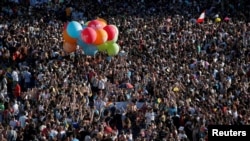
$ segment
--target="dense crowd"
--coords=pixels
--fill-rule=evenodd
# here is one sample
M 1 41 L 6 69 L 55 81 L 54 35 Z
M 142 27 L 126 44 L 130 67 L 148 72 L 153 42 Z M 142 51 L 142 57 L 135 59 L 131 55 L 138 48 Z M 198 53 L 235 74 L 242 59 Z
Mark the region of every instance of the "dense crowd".
M 248 1 L 222 0 L 208 0 L 204 1 L 186 0 L 159 0 L 155 1 L 141 0 L 90 1 L 84 0 L 53 0 L 43 4 L 39 3 L 29 6 L 28 1 L 22 0 L 16 3 L 10 3 L 6 0 L 1 2 L 0 35 L 0 141 L 7 141 L 109 141 L 142 141 L 207 141 L 207 125 L 250 125 L 250 86 L 249 82 L 250 72 L 250 31 L 249 10 L 250 6 Z M 64 52 L 63 47 L 62 28 L 67 21 L 74 20 L 84 23 L 84 22 L 100 17 L 117 26 L 119 30 L 119 37 L 118 42 L 121 48 L 119 55 L 111 57 L 99 52 L 94 56 L 86 56 L 79 47 L 73 54 Z M 204 23 L 198 25 L 195 21 L 205 9 L 206 15 Z M 214 22 L 215 16 L 222 18 L 221 22 Z M 229 20 L 223 21 L 226 16 Z

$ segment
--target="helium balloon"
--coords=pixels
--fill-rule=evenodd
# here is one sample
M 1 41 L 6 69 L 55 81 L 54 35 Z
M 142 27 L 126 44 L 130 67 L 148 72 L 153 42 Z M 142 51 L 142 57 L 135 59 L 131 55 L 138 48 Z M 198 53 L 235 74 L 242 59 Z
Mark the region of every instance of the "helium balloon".
M 95 45 L 99 45 L 102 44 L 107 41 L 108 37 L 107 32 L 103 29 L 99 28 L 101 29 L 96 29 L 97 36 L 96 39 L 93 44 Z
M 108 25 L 103 28 L 107 33 L 108 35 L 108 39 L 106 40 L 110 41 L 116 39 L 114 38 L 118 38 L 118 28 L 114 25 Z
M 76 44 L 77 40 L 69 36 L 66 30 L 64 30 L 63 33 L 63 38 L 65 42 L 67 42 L 71 44 Z
M 70 21 L 67 27 L 67 32 L 70 37 L 75 38 L 79 37 L 80 31 L 83 29 L 81 24 L 79 22 L 75 21 L 71 21 L 71 23 Z
M 117 42 L 118 38 L 118 34 L 113 38 L 115 39 L 111 40 L 110 41 L 114 43 Z
M 82 25 L 83 30 L 84 29 L 88 26 L 84 24 L 85 25 Z
M 65 22 L 63 26 L 63 30 L 64 32 L 67 28 L 68 22 L 66 24 Z
M 105 42 L 105 43 L 102 44 L 97 46 L 98 51 L 105 52 L 107 49 L 109 44 Z
M 77 44 L 78 42 L 78 44 L 82 49 L 85 55 L 92 56 L 94 56 L 98 51 L 96 46 L 89 44 L 87 44 L 80 40 L 78 40 Z
M 77 44 L 81 47 L 84 47 L 88 45 L 89 44 L 87 44 L 83 41 L 81 40 L 77 40 Z
M 95 56 L 95 55 L 98 51 L 96 47 L 94 45 L 88 44 L 89 45 L 84 48 L 82 48 L 84 52 L 85 55 L 91 56 Z
M 106 26 L 107 25 L 103 22 L 98 20 L 93 20 L 88 23 L 88 27 L 91 27 L 95 29 L 100 29 Z
M 120 46 L 116 43 L 109 43 L 108 46 L 107 50 L 108 56 L 114 56 L 118 54 L 120 49 Z
M 95 41 L 97 37 L 97 33 L 96 32 L 93 28 L 89 27 L 87 27 L 81 31 L 81 38 L 85 43 L 90 44 L 94 43 L 94 41 Z
M 102 18 L 98 18 L 97 17 L 96 21 L 97 19 L 104 28 L 107 24 L 107 21 Z
M 96 21 L 97 20 L 100 21 L 106 24 L 107 26 L 107 21 L 102 18 L 97 17 Z
M 72 44 L 65 42 L 63 44 L 63 50 L 68 53 L 72 53 L 72 52 L 76 51 L 77 46 L 75 45 L 77 44 Z

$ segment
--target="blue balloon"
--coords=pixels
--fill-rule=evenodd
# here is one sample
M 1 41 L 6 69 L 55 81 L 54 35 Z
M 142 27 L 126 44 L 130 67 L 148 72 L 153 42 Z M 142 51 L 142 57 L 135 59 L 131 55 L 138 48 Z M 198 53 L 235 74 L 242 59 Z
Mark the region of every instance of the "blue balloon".
M 87 44 L 83 41 L 80 39 L 79 40 L 78 38 L 77 43 L 80 47 L 87 46 Z
M 80 32 L 83 28 L 81 24 L 79 22 L 75 21 L 73 21 L 69 22 L 69 23 L 66 30 L 69 36 L 73 38 L 78 38 L 80 36 Z
M 95 56 L 95 55 L 98 51 L 97 47 L 91 44 L 87 44 L 81 40 L 78 40 L 77 43 L 82 49 L 83 50 L 85 55 L 94 56 Z

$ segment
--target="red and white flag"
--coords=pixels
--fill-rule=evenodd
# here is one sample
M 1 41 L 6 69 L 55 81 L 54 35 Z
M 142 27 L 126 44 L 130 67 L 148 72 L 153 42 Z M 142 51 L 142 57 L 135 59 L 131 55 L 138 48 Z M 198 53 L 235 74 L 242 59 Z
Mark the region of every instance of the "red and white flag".
M 205 10 L 204 13 L 203 11 L 199 17 L 196 22 L 199 23 L 203 23 L 205 18 Z

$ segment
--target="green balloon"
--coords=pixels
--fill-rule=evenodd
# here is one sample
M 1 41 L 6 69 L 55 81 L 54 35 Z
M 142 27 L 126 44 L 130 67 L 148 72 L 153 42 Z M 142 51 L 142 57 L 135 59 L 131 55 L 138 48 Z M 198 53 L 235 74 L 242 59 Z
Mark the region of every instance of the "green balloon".
M 106 52 L 109 44 L 106 42 L 102 44 L 97 46 L 98 51 L 102 52 Z
M 118 54 L 120 49 L 120 46 L 116 43 L 109 42 L 107 43 L 108 45 L 107 52 L 108 56 L 114 56 Z

